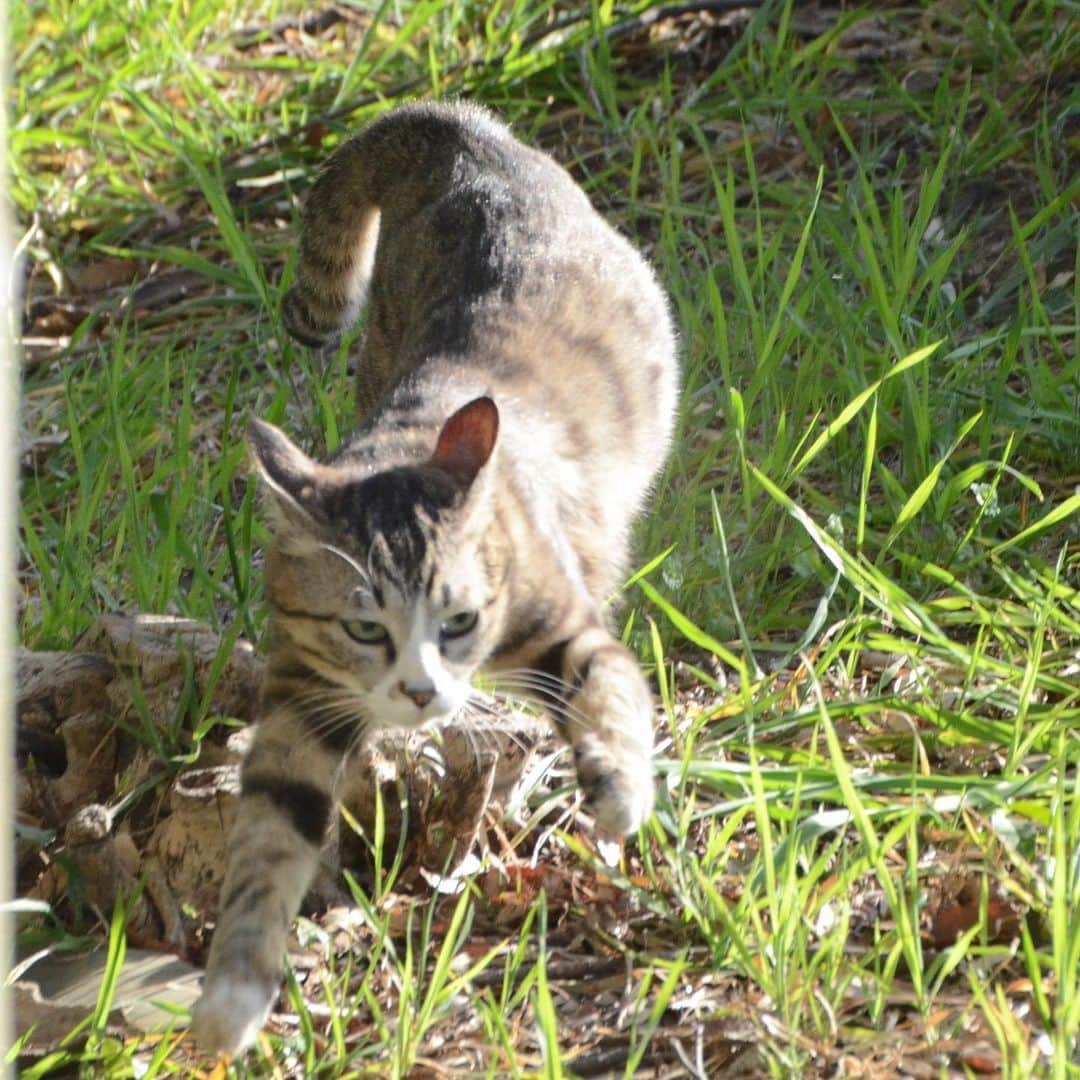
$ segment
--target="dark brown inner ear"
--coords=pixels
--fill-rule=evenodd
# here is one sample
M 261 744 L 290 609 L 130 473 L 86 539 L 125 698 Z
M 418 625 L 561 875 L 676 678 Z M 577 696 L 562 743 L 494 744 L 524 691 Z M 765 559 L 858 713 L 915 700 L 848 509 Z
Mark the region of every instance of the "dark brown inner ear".
M 499 423 L 498 409 L 492 399 L 485 396 L 473 400 L 454 413 L 446 422 L 441 431 L 431 460 L 464 487 L 470 486 L 491 455 L 497 438 Z

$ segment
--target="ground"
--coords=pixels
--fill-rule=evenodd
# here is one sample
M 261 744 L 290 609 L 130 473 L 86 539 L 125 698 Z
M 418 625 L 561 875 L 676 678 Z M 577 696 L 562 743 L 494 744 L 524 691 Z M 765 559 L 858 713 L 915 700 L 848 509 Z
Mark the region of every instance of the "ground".
M 1041 0 L 1002 3 L 570 5 L 534 0 L 490 7 L 440 0 L 308 8 L 259 0 L 32 0 L 13 9 L 9 168 L 24 286 L 16 329 L 22 340 L 18 855 L 22 954 L 109 942 L 90 1019 L 55 1013 L 11 1049 L 24 1075 L 90 1075 L 547 1076 L 1080 1077 L 1080 361 L 1077 356 L 1080 245 L 1080 22 L 1074 5 Z M 346 133 L 402 99 L 468 96 L 500 110 L 519 136 L 553 153 L 656 266 L 680 326 L 685 382 L 677 447 L 637 536 L 638 568 L 617 600 L 615 616 L 657 686 L 657 816 L 621 849 L 594 835 L 556 741 L 524 719 L 513 739 L 478 734 L 475 757 L 454 743 L 375 763 L 388 784 L 362 838 L 341 826 L 352 885 L 330 878 L 323 910 L 300 922 L 289 981 L 266 1037 L 245 1061 L 219 1066 L 194 1058 L 181 1011 L 165 1034 L 143 1035 L 113 1005 L 123 946 L 199 962 L 213 919 L 212 857 L 178 868 L 210 827 L 185 824 L 192 800 L 212 799 L 219 832 L 260 662 L 262 550 L 266 539 L 242 436 L 248 415 L 277 421 L 314 454 L 335 447 L 352 416 L 351 343 L 326 356 L 291 345 L 279 326 L 278 299 L 294 271 L 298 208 L 316 166 Z M 439 795 L 469 767 L 486 799 L 465 805 Z M 473 842 L 450 873 L 431 868 L 455 834 Z M 485 770 L 514 757 L 500 787 Z

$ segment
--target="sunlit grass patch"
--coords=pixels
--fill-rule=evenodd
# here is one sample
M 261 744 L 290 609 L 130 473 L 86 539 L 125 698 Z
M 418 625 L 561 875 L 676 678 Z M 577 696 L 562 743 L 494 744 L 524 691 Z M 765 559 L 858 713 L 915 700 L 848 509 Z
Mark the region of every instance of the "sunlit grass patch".
M 639 838 L 615 856 L 574 825 L 565 785 L 536 782 L 456 896 L 403 889 L 397 853 L 372 842 L 375 883 L 355 890 L 348 932 L 311 920 L 271 1030 L 235 1075 L 647 1075 L 667 1069 L 708 1076 L 965 1075 L 1076 1077 L 1080 1010 L 1080 791 L 1080 407 L 1074 13 L 1053 2 L 842 10 L 791 3 L 720 12 L 522 2 L 489 10 L 437 0 L 302 12 L 295 4 L 111 5 L 38 0 L 13 10 L 10 171 L 25 270 L 19 586 L 24 644 L 67 649 L 103 611 L 175 612 L 257 640 L 262 627 L 261 522 L 242 438 L 250 414 L 281 422 L 313 453 L 335 448 L 352 421 L 350 349 L 317 357 L 282 334 L 276 300 L 293 273 L 299 202 L 320 159 L 351 129 L 407 96 L 471 96 L 503 111 L 520 135 L 552 152 L 658 268 L 680 327 L 685 381 L 678 442 L 638 541 L 643 573 L 625 591 L 625 636 L 656 674 L 659 811 Z M 175 1037 L 119 1044 L 100 1035 L 109 985 L 87 1031 L 30 1067 L 42 1076 L 80 1065 L 96 1074 L 188 1075 L 193 1063 Z M 166 773 L 191 760 L 214 717 L 188 700 L 167 725 L 143 733 Z M 149 798 L 120 782 L 113 798 L 137 836 L 150 819 Z M 55 821 L 39 848 L 56 857 Z

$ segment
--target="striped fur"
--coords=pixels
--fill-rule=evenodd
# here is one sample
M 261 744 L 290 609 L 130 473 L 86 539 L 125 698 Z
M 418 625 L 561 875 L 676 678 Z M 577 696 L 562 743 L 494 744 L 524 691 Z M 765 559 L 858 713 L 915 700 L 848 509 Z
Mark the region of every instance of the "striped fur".
M 343 145 L 328 161 L 305 205 L 298 281 L 283 300 L 283 318 L 293 336 L 314 346 L 333 338 L 366 308 L 360 379 L 361 425 L 328 462 L 314 462 L 274 427 L 255 421 L 249 430 L 253 456 L 268 488 L 276 529 L 265 572 L 271 619 L 270 651 L 259 732 L 243 771 L 243 791 L 204 992 L 195 1012 L 195 1030 L 204 1050 L 236 1052 L 252 1042 L 276 994 L 287 932 L 312 875 L 333 802 L 336 774 L 366 732 L 383 725 L 413 726 L 456 712 L 468 699 L 470 679 L 482 668 L 510 694 L 532 696 L 546 706 L 573 749 L 579 780 L 598 823 L 621 834 L 636 830 L 652 810 L 652 696 L 634 658 L 608 631 L 604 603 L 626 568 L 629 527 L 667 453 L 678 384 L 675 342 L 665 298 L 639 254 L 595 213 L 582 192 L 552 159 L 519 143 L 488 112 L 465 105 L 418 105 L 395 110 Z

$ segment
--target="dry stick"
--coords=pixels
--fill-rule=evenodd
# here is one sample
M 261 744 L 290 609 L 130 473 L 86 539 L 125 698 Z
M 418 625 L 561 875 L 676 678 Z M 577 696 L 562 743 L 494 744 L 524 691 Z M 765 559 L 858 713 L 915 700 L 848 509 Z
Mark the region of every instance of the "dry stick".
M 290 30 L 295 30 L 308 35 L 315 35 L 345 20 L 346 17 L 341 8 L 335 6 L 299 17 L 289 17 L 277 20 L 269 25 L 243 27 L 233 34 L 235 47 L 241 50 L 252 48 L 265 41 L 270 41 L 281 38 Z
M 590 48 L 602 39 L 610 41 L 629 33 L 646 28 L 661 20 L 687 14 L 710 13 L 716 14 L 743 9 L 756 9 L 764 6 L 770 0 L 697 0 L 697 1 L 660 6 L 609 26 L 600 34 L 593 35 L 581 48 Z M 302 138 L 318 127 L 343 118 L 358 110 L 385 100 L 393 100 L 428 82 L 429 77 L 425 75 L 403 81 L 385 92 L 372 92 L 359 96 L 311 121 L 294 131 L 269 136 L 226 157 L 249 156 Z M 556 20 L 551 24 L 529 34 L 516 46 L 491 59 L 482 57 L 458 61 L 445 69 L 445 75 L 455 75 L 466 71 L 500 67 L 512 52 L 520 52 L 564 29 L 587 21 L 591 15 L 574 14 Z
M 625 973 L 626 969 L 626 958 L 622 956 L 586 956 L 577 958 L 551 959 L 547 971 L 549 979 L 553 982 L 572 982 L 586 980 L 595 980 Z M 473 983 L 481 987 L 501 985 L 505 978 L 507 967 L 505 963 L 501 966 L 493 965 L 473 976 Z M 523 980 L 527 974 L 523 971 L 516 982 Z

